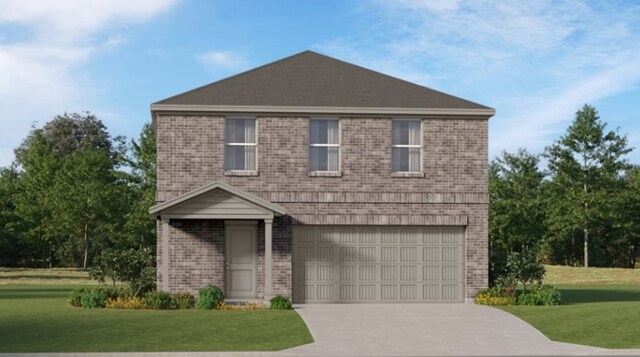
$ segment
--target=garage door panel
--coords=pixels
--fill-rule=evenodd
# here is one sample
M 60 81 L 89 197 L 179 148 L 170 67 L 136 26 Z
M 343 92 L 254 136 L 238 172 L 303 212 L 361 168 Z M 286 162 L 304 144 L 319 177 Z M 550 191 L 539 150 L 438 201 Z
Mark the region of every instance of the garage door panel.
M 308 226 L 294 227 L 293 252 L 293 296 L 296 303 L 315 302 L 463 302 L 464 292 L 464 227 L 417 227 Z
M 423 268 L 423 276 L 422 280 L 425 281 L 439 281 L 440 279 L 440 266 L 438 265 L 424 265 Z
M 358 296 L 359 300 L 368 301 L 373 301 L 377 300 L 377 290 L 376 284 L 361 284 L 359 287 L 359 294 Z

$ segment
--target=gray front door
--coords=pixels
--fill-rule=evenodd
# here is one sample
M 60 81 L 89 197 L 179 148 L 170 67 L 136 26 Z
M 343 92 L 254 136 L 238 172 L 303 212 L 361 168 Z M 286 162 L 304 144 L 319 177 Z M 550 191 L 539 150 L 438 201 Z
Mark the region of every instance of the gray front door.
M 226 224 L 226 297 L 231 298 L 255 298 L 257 295 L 257 225 L 253 224 Z

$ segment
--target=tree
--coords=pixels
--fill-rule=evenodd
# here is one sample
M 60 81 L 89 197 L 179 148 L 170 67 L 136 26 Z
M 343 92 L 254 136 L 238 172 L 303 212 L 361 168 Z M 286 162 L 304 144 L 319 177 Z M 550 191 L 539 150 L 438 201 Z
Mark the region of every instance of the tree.
M 583 108 L 576 113 L 575 119 L 568 129 L 566 134 L 545 150 L 545 156 L 548 160 L 548 167 L 552 177 L 549 187 L 550 191 L 549 217 L 547 221 L 552 232 L 552 239 L 565 239 L 574 235 L 578 230 L 582 232 L 583 248 L 583 262 L 585 267 L 589 267 L 589 247 L 592 233 L 603 226 L 603 222 L 611 218 L 615 204 L 611 198 L 619 196 L 622 172 L 629 167 L 623 156 L 632 151 L 627 146 L 627 139 L 613 131 L 606 131 L 606 123 L 601 121 L 595 108 L 585 104 Z
M 156 239 L 156 223 L 154 218 L 149 213 L 149 208 L 156 202 L 156 144 L 155 129 L 151 123 L 146 123 L 143 128 L 140 135 L 139 141 L 132 140 L 130 150 L 130 155 L 126 158 L 126 162 L 131 169 L 130 173 L 127 178 L 129 185 L 129 210 L 125 218 L 126 219 L 125 228 L 131 242 L 134 246 L 145 247 L 155 247 Z
M 544 223 L 545 218 L 541 190 L 545 174 L 538 169 L 539 157 L 529 153 L 524 149 L 520 149 L 514 154 L 503 152 L 501 156 L 492 161 L 489 168 L 489 190 L 490 194 L 489 209 L 490 264 L 490 279 L 493 284 L 499 277 L 508 274 L 508 256 L 514 252 L 524 254 L 530 252 L 535 255 L 539 250 L 539 244 L 546 231 Z
M 34 251 L 38 251 L 38 247 L 33 245 L 31 241 L 22 239 L 23 234 L 26 229 L 25 223 L 16 212 L 15 196 L 19 189 L 19 175 L 14 165 L 6 168 L 0 168 L 0 266 L 16 266 L 22 264 L 25 258 L 31 258 Z
M 118 222 L 117 216 L 111 213 L 127 206 L 113 207 L 117 203 L 122 203 L 117 170 L 124 154 L 123 138 L 118 137 L 112 138 L 101 121 L 89 113 L 79 114 L 66 114 L 56 117 L 41 128 L 34 128 L 16 151 L 16 162 L 20 171 L 21 188 L 16 198 L 16 210 L 32 229 L 28 232 L 30 236 L 37 237 L 49 247 L 49 265 L 52 266 L 54 254 L 68 265 L 77 263 L 85 267 L 89 264 L 92 237 L 104 237 L 108 234 L 119 231 L 114 226 Z M 78 258 L 76 254 L 78 250 L 82 252 Z
M 640 166 L 635 166 L 626 172 L 624 179 L 624 192 L 620 207 L 616 211 L 619 215 L 618 223 L 620 222 L 619 228 L 622 232 L 624 238 L 624 248 L 622 254 L 624 262 L 623 266 L 635 269 L 637 260 L 640 253 Z
M 25 150 L 21 153 L 18 167 L 22 170 L 19 172 L 20 178 L 14 199 L 15 205 L 15 212 L 27 228 L 23 235 L 23 240 L 37 241 L 42 250 L 42 260 L 43 266 L 53 266 L 55 248 L 59 235 L 58 226 L 54 219 L 54 205 L 55 199 L 54 195 L 55 179 L 60 163 L 58 158 L 53 151 L 41 129 L 34 129 L 25 141 L 29 142 L 28 146 L 23 144 Z
M 78 246 L 82 247 L 82 267 L 87 269 L 91 245 L 97 245 L 99 239 L 103 242 L 116 232 L 113 226 L 121 226 L 122 222 L 117 213 L 124 207 L 116 203 L 122 202 L 119 196 L 124 192 L 118 188 L 124 183 L 118 183 L 108 151 L 94 148 L 80 148 L 61 158 L 62 163 L 57 176 L 55 188 L 56 208 L 54 215 L 54 219 L 62 230 L 73 239 L 82 241 Z

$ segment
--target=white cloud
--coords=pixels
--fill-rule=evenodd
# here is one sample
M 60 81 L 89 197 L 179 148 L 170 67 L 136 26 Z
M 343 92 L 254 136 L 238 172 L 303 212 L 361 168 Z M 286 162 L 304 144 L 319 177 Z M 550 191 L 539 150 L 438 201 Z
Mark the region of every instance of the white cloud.
M 0 0 L 0 25 L 16 27 L 24 34 L 17 42 L 5 34 L 0 46 L 0 120 L 0 166 L 8 165 L 13 159 L 13 150 L 26 135 L 33 122 L 37 120 L 46 120 L 61 112 L 84 110 L 98 89 L 83 73 L 81 68 L 97 54 L 115 47 L 125 41 L 123 36 L 108 34 L 112 30 L 133 23 L 146 21 L 171 7 L 176 0 L 152 0 L 132 1 L 114 0 L 106 1 L 42 0 L 38 1 Z
M 248 61 L 244 55 L 230 51 L 211 51 L 195 56 L 199 62 L 209 69 L 214 70 L 218 69 L 231 70 L 245 69 L 248 65 Z
M 363 37 L 342 38 L 322 43 L 315 47 L 329 54 L 350 60 L 362 59 L 373 68 L 391 73 L 408 73 L 411 80 L 422 78 L 420 83 L 496 107 L 497 115 L 491 121 L 491 155 L 525 146 L 538 153 L 564 130 L 576 111 L 585 103 L 591 103 L 616 94 L 634 89 L 640 82 L 640 4 L 595 3 L 579 0 L 550 1 L 544 0 L 524 2 L 518 0 L 508 1 L 455 1 L 438 3 L 416 0 L 373 0 L 368 10 L 370 28 L 362 28 Z

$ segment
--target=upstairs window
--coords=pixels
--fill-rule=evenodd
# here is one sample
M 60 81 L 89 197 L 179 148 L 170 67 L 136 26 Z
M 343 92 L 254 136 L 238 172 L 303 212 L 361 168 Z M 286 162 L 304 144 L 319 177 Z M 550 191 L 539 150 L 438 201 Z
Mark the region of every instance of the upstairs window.
M 225 171 L 256 171 L 257 144 L 256 125 L 256 119 L 252 118 L 227 118 L 225 125 Z
M 421 172 L 421 151 L 422 147 L 421 138 L 421 120 L 407 120 L 399 119 L 397 120 L 392 120 L 392 172 Z
M 314 172 L 336 172 L 340 171 L 340 143 L 339 120 L 335 119 L 311 119 L 309 122 L 309 171 Z

